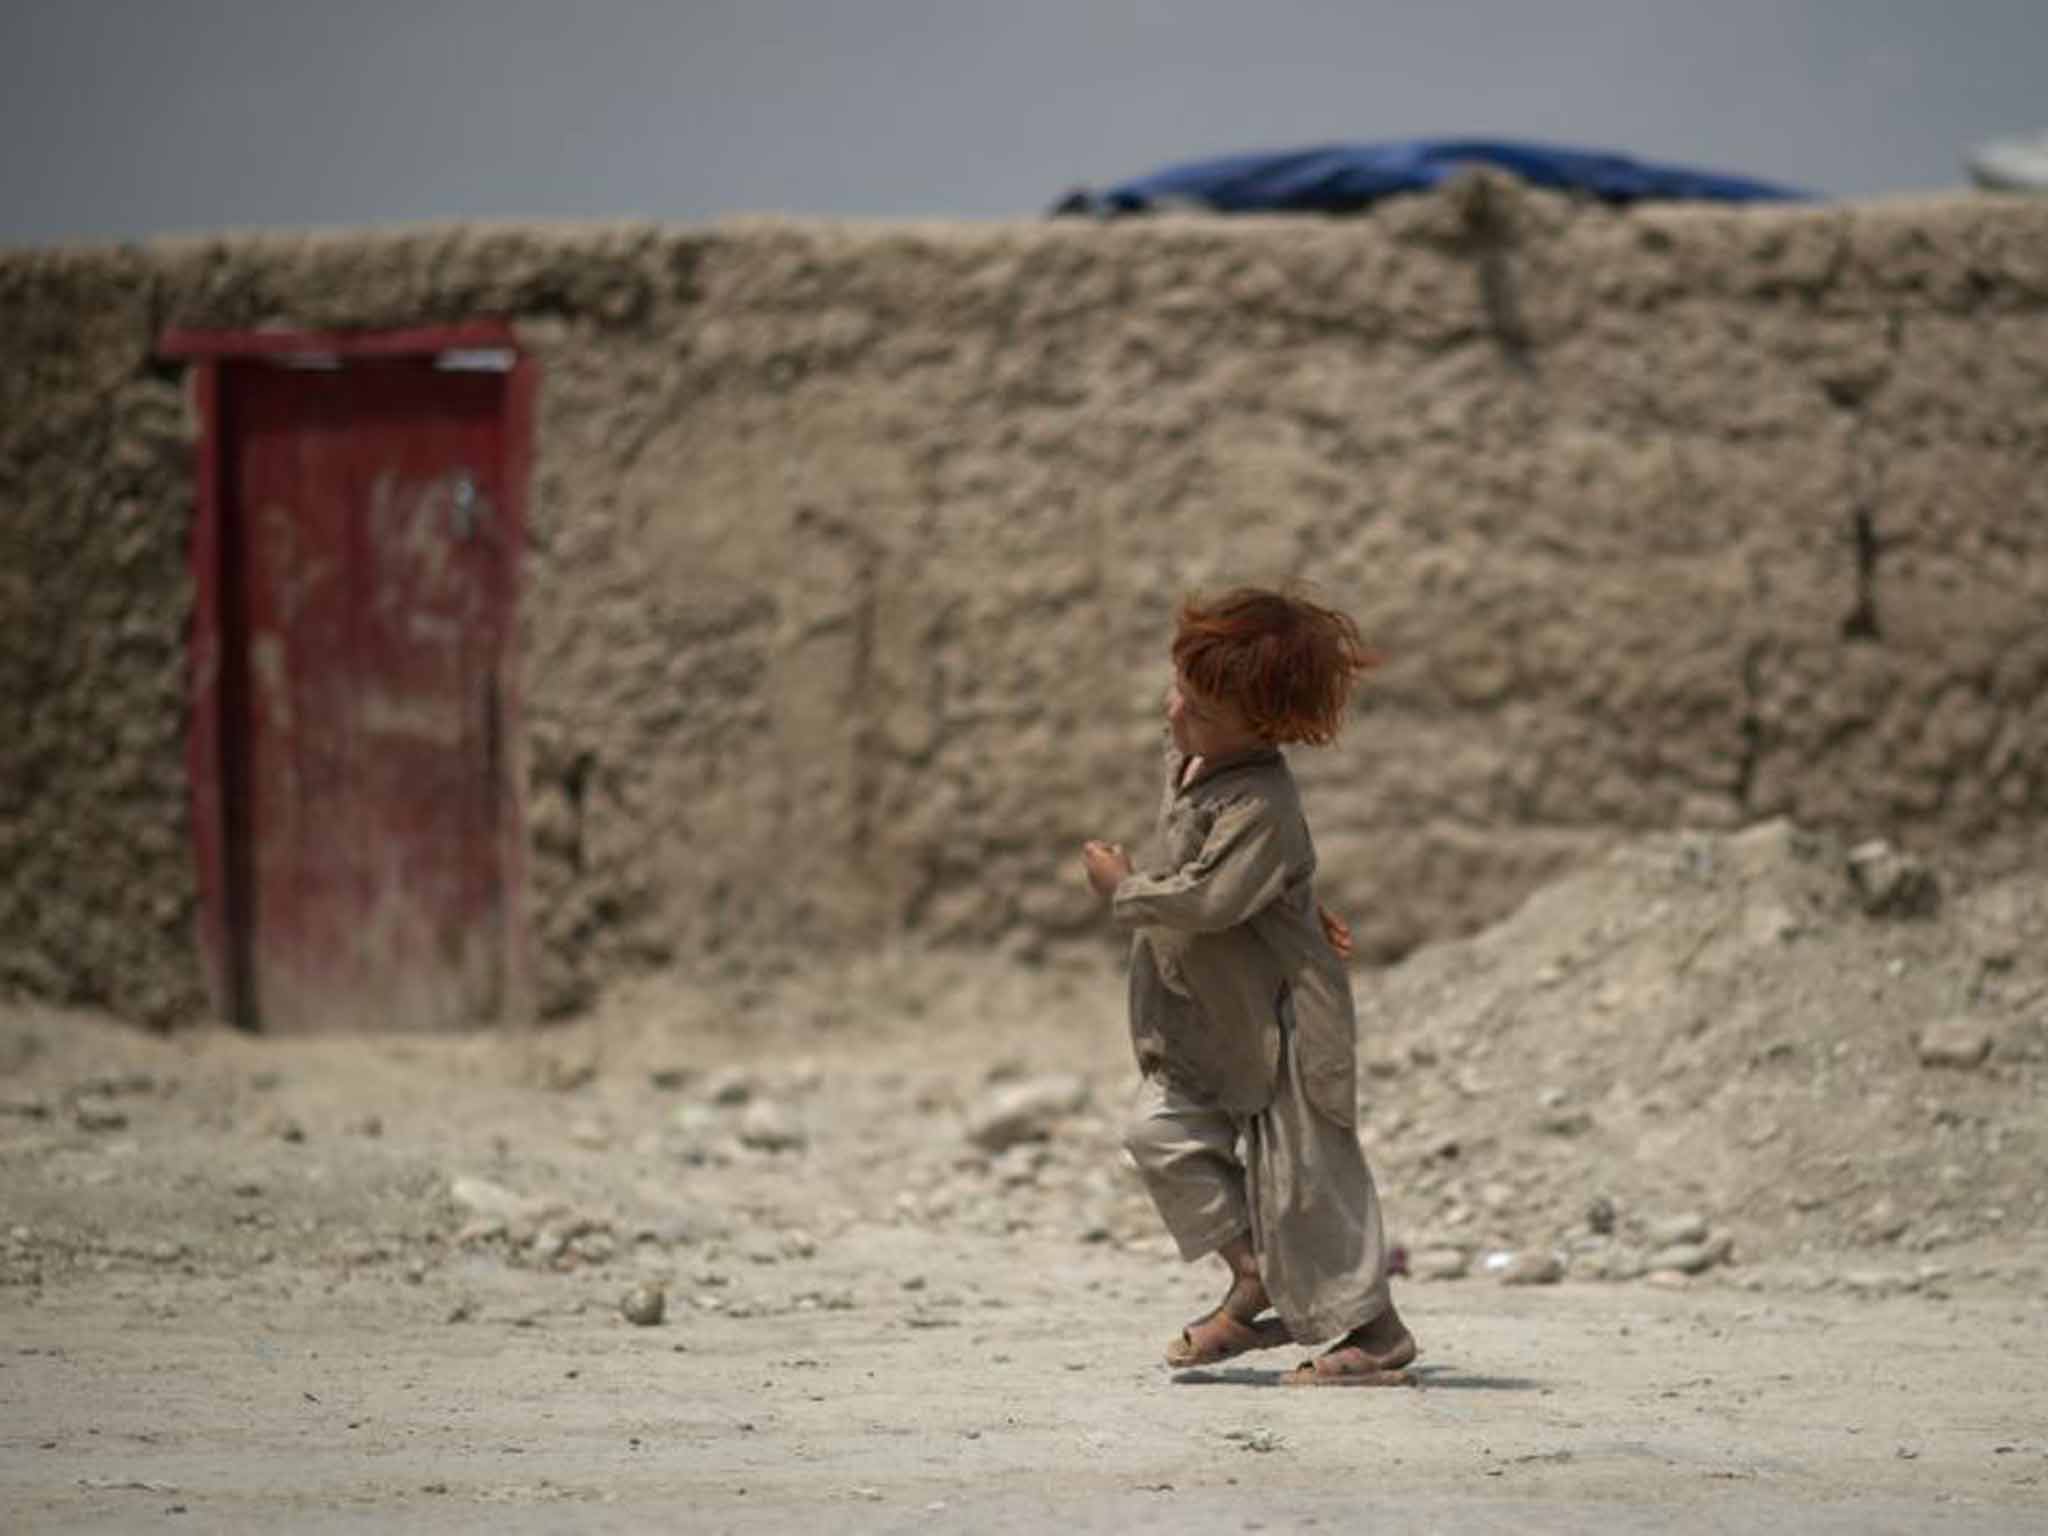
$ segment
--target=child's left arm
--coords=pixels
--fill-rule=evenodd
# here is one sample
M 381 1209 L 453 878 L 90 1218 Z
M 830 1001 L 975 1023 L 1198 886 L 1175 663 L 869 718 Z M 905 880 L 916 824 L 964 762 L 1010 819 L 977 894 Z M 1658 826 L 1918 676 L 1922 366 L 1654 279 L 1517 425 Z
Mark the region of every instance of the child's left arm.
M 1249 798 L 1225 807 L 1218 815 L 1196 857 L 1178 869 L 1162 875 L 1127 874 L 1115 885 L 1111 898 L 1112 919 L 1124 927 L 1155 925 L 1194 932 L 1213 932 L 1247 921 L 1282 893 L 1297 862 L 1295 848 L 1269 803 Z

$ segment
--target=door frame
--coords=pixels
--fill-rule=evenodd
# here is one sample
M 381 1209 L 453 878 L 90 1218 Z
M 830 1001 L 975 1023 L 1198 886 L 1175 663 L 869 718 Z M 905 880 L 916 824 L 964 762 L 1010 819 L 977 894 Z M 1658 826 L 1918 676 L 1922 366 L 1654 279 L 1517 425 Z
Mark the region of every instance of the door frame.
M 506 668 L 499 693 L 505 751 L 499 795 L 499 866 L 504 906 L 503 1013 L 500 1022 L 519 1022 L 532 1015 L 526 896 L 525 768 L 520 603 L 538 377 L 535 362 L 520 349 L 512 326 L 499 319 L 387 330 L 217 330 L 171 327 L 158 338 L 157 356 L 188 364 L 187 394 L 199 427 L 190 551 L 193 607 L 189 642 L 187 767 L 199 899 L 198 940 L 207 990 L 215 1015 L 239 1027 L 255 1027 L 248 906 L 253 885 L 253 859 L 239 780 L 246 749 L 244 705 L 247 656 L 238 615 L 240 539 L 228 493 L 224 376 L 228 368 L 264 362 L 346 367 L 352 361 L 430 358 L 461 351 L 509 351 L 503 418 L 502 511 L 511 567 Z

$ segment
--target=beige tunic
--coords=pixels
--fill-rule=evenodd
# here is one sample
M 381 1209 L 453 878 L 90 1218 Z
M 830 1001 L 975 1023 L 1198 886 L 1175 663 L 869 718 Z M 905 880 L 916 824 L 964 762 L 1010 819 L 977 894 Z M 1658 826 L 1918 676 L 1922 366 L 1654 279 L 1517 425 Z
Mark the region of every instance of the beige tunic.
M 1272 1101 L 1280 1077 L 1282 1020 L 1292 1025 L 1296 1071 L 1309 1104 L 1340 1126 L 1355 1126 L 1355 1018 L 1347 973 L 1322 933 L 1312 884 L 1317 860 L 1291 772 L 1277 748 L 1216 762 L 1192 786 L 1179 783 L 1186 760 L 1168 744 L 1155 873 L 1135 873 L 1120 882 L 1111 900 L 1114 921 L 1135 931 L 1130 973 L 1130 1021 L 1139 1070 L 1236 1114 L 1256 1114 Z
M 1307 1344 L 1368 1324 L 1389 1305 L 1386 1252 L 1376 1187 L 1357 1140 L 1354 1075 L 1355 1021 L 1347 973 L 1322 933 L 1312 886 L 1316 860 L 1291 775 L 1280 752 L 1269 750 L 1214 764 L 1195 785 L 1179 786 L 1184 760 L 1169 750 L 1156 874 L 1131 875 L 1113 893 L 1114 917 L 1137 928 L 1131 968 L 1131 1026 L 1143 1080 L 1124 1142 L 1184 1259 L 1195 1260 L 1241 1235 L 1249 1237 L 1268 1296 L 1294 1339 Z

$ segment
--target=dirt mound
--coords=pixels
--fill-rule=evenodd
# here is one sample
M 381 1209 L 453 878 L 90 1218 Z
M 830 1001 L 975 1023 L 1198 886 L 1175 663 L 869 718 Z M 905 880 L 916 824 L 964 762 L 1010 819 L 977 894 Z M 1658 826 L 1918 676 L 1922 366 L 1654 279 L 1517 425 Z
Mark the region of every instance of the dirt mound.
M 1542 890 L 1510 919 L 1471 939 L 1435 946 L 1361 986 L 1364 1133 L 1395 1215 L 1418 1245 L 1485 1250 L 1553 1244 L 1574 1273 L 1636 1273 L 1689 1212 L 1734 1235 L 1737 1255 L 1767 1262 L 1866 1246 L 1927 1253 L 1974 1239 L 2038 1235 L 2048 1224 L 2043 1062 L 2048 1062 L 2048 878 L 2029 874 L 1941 900 L 1932 874 L 1878 846 L 1856 850 L 1773 821 L 1737 834 L 1665 834 L 1626 846 L 1596 868 Z
M 479 1038 L 264 1040 L 213 1030 L 155 1038 L 89 1015 L 0 1011 L 0 1285 L 40 1286 L 99 1272 L 254 1276 L 275 1265 L 402 1275 L 459 1291 L 505 1274 L 724 1276 L 705 1303 L 774 1317 L 816 1301 L 814 1266 L 836 1264 L 834 1291 L 884 1305 L 895 1282 L 860 1269 L 868 1234 L 1078 1244 L 1165 1258 L 1171 1250 L 1118 1143 L 1131 1083 L 1118 960 L 1096 945 L 973 957 L 904 951 L 751 987 L 651 987 L 574 1026 Z M 2028 1283 L 2047 1248 L 2048 876 L 1939 894 L 1908 860 L 1844 847 L 1772 822 L 1744 832 L 1654 836 L 1539 894 L 1496 928 L 1360 976 L 1362 1126 L 1393 1228 L 1422 1278 L 1628 1279 L 1680 1270 L 1720 1283 L 1881 1289 Z

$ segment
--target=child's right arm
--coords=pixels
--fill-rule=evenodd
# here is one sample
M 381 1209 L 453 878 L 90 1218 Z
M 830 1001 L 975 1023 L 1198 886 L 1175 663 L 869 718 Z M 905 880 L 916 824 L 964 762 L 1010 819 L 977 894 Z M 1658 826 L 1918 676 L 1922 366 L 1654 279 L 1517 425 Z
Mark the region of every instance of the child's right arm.
M 1159 876 L 1131 874 L 1117 884 L 1111 899 L 1112 919 L 1125 928 L 1154 925 L 1194 932 L 1213 932 L 1245 922 L 1280 895 L 1299 861 L 1296 847 L 1268 801 L 1249 797 L 1227 806 L 1219 813 L 1196 857 L 1177 870 Z

